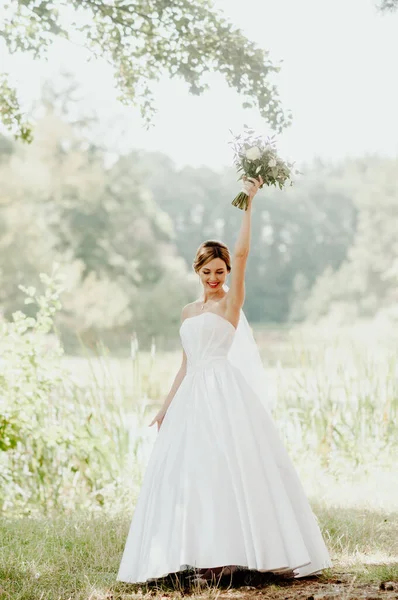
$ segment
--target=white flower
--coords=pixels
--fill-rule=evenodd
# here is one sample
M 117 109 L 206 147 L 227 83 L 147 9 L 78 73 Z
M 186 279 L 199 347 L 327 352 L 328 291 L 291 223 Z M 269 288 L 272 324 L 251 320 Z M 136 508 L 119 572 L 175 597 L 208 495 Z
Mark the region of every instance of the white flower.
M 273 158 L 269 161 L 268 166 L 272 168 L 272 167 L 276 167 L 277 163 L 275 159 Z
M 257 145 L 246 150 L 246 158 L 249 160 L 256 160 L 261 158 L 261 152 Z

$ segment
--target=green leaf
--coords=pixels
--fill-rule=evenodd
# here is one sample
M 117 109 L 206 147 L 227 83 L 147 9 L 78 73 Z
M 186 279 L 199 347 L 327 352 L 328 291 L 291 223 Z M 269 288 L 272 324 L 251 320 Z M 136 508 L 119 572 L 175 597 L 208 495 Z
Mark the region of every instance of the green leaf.
M 126 4 L 118 1 L 110 4 L 108 0 L 60 0 L 59 4 L 52 0 L 16 0 L 12 8 L 5 12 L 2 36 L 9 52 L 26 52 L 37 58 L 45 56 L 49 51 L 56 35 L 68 39 L 78 35 L 84 45 L 96 55 L 104 57 L 112 67 L 123 104 L 138 106 L 147 127 L 151 124 L 156 110 L 152 88 L 162 76 L 178 77 L 186 82 L 190 93 L 197 95 L 204 93 L 209 86 L 202 80 L 208 72 L 221 73 L 229 86 L 241 94 L 244 108 L 256 107 L 269 125 L 278 131 L 289 125 L 291 118 L 283 111 L 277 90 L 271 79 L 280 70 L 270 62 L 267 52 L 252 42 L 207 1 L 197 0 L 179 0 L 178 6 L 165 0 L 154 1 L 148 0 Z M 15 90 L 5 84 L 0 89 L 0 117 L 7 128 L 23 141 L 30 142 L 32 138 L 31 127 L 21 112 Z M 63 7 L 67 5 L 71 16 L 66 27 L 57 6 Z

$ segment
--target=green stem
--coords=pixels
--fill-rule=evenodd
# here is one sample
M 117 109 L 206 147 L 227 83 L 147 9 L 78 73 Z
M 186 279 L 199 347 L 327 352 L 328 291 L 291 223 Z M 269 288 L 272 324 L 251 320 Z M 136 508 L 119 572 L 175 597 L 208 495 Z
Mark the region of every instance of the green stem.
M 234 199 L 232 202 L 233 205 L 242 210 L 247 210 L 248 204 L 248 196 L 245 192 L 240 192 Z

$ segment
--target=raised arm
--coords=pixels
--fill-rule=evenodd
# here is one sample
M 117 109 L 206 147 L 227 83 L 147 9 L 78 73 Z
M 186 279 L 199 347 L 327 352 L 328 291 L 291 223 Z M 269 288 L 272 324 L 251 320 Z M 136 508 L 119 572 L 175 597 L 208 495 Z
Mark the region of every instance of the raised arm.
M 245 295 L 245 274 L 247 259 L 250 251 L 251 231 L 252 201 L 259 188 L 263 181 L 260 175 L 260 179 L 250 178 L 245 181 L 246 188 L 249 192 L 248 207 L 244 212 L 241 226 L 232 256 L 232 264 L 230 288 L 227 297 L 227 317 L 232 321 L 238 322 L 240 311 L 244 303 Z

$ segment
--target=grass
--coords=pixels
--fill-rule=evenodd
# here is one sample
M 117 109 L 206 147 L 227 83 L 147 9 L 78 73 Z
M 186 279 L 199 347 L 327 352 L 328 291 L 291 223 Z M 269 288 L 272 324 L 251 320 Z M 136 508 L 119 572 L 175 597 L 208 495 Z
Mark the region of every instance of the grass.
M 0 559 L 0 597 L 15 600 L 90 600 L 139 598 L 145 595 L 154 595 L 161 598 L 168 594 L 183 595 L 188 591 L 180 588 L 180 592 L 169 584 L 156 588 L 152 586 L 124 584 L 115 580 L 131 517 L 125 513 L 114 516 L 104 513 L 94 516 L 83 512 L 51 518 L 21 519 L 8 519 L 4 517 L 0 520 L 0 537 L 2 541 L 2 551 Z M 332 555 L 334 568 L 324 573 L 315 583 L 319 586 L 332 585 L 340 573 L 349 582 L 355 579 L 356 584 L 378 584 L 382 581 L 398 581 L 398 512 L 381 512 L 377 510 L 334 507 L 312 503 Z M 269 592 L 272 587 L 275 592 L 282 590 L 286 597 L 289 592 L 295 590 L 298 582 L 283 583 L 264 581 L 260 587 Z M 211 597 L 215 590 L 199 590 L 194 588 L 188 593 L 205 598 Z M 238 587 L 234 588 L 236 593 L 247 591 L 247 579 Z M 314 585 L 314 578 L 309 578 L 309 585 Z

